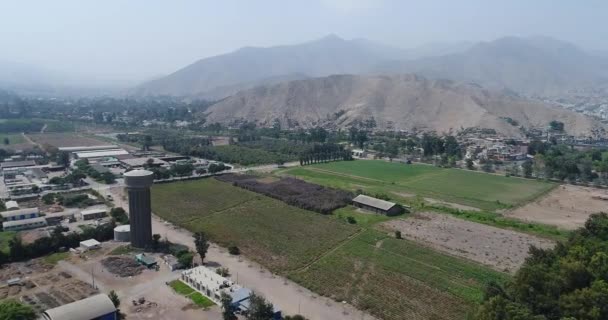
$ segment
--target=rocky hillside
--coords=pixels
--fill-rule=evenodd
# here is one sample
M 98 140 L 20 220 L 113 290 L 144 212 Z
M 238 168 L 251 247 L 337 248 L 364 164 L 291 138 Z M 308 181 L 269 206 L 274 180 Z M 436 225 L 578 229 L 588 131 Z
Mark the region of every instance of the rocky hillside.
M 488 91 L 477 85 L 459 83 L 446 80 L 431 80 L 414 75 L 376 76 L 334 75 L 326 77 L 291 81 L 242 91 L 211 106 L 205 113 L 208 122 L 230 123 L 236 121 L 255 121 L 261 124 L 272 124 L 277 118 L 286 127 L 307 127 L 330 123 L 340 127 L 346 127 L 359 120 L 375 119 L 378 127 L 402 130 L 433 130 L 439 132 L 447 132 L 472 127 L 495 129 L 499 132 L 512 135 L 519 135 L 521 130 L 504 119 L 511 118 L 525 127 L 544 127 L 552 120 L 562 121 L 569 133 L 576 135 L 587 135 L 595 128 L 600 128 L 599 123 L 585 116 L 513 95 Z

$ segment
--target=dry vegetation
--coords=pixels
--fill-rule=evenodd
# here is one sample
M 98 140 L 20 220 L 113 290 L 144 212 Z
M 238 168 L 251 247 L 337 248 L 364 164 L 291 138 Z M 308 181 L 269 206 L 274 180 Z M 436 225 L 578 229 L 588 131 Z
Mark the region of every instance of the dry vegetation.
M 257 176 L 232 174 L 215 177 L 219 180 L 230 183 L 236 186 L 280 200 L 288 204 L 304 209 L 314 211 L 325 214 L 329 214 L 334 210 L 345 206 L 349 204 L 354 196 L 351 192 L 325 187 L 300 180 L 292 178 L 281 178 L 274 181 L 266 180 L 260 181 Z

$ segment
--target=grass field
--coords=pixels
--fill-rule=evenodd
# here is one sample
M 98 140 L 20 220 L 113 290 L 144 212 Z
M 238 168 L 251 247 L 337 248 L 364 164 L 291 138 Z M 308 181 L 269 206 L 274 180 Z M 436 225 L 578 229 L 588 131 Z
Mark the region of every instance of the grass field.
M 398 199 L 414 194 L 474 207 L 487 210 L 492 210 L 517 205 L 533 199 L 553 188 L 554 184 L 511 177 L 507 177 L 463 170 L 438 168 L 428 165 L 410 165 L 380 161 L 360 161 L 335 162 L 289 169 L 280 172 L 280 174 L 294 176 L 320 184 L 351 190 L 361 189 L 373 193 L 383 193 L 392 198 Z
M 358 227 L 344 223 L 331 217 L 289 206 L 281 201 L 262 196 L 214 179 L 203 179 L 194 181 L 155 185 L 152 189 L 152 204 L 154 213 L 191 231 L 205 231 L 214 242 L 226 247 L 232 245 L 238 246 L 242 253 L 264 265 L 274 272 L 283 272 L 299 268 L 334 247 L 357 231 Z
M 0 143 L 5 146 L 8 146 L 4 144 L 5 138 L 7 138 L 9 139 L 9 143 L 8 147 L 12 146 L 10 145 L 18 144 L 27 143 L 21 134 L 0 134 Z
M 13 238 L 16 233 L 17 232 L 11 231 L 3 231 L 1 232 L 0 233 L 0 251 L 4 252 L 8 254 L 9 252 L 9 241 Z
M 52 265 L 56 265 L 58 262 L 66 259 L 70 256 L 70 252 L 57 252 L 43 257 L 43 261 L 48 264 Z
M 290 273 L 289 277 L 316 292 L 333 298 L 338 301 L 346 300 L 360 307 L 383 319 L 464 319 L 466 315 L 482 297 L 482 288 L 490 281 L 503 282 L 508 276 L 470 262 L 439 253 L 406 240 L 397 240 L 373 229 L 365 232 L 301 272 Z
M 192 300 L 193 303 L 202 308 L 207 308 L 216 304 L 208 298 L 202 295 L 201 293 L 197 292 L 185 283 L 179 280 L 175 280 L 171 282 L 170 281 L 169 285 L 175 292 L 179 294 L 187 297 Z

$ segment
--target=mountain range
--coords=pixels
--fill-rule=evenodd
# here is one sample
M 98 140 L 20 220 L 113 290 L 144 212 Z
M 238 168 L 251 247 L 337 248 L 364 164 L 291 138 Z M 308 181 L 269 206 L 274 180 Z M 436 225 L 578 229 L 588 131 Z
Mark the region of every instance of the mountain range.
M 531 97 L 557 97 L 568 94 L 579 94 L 588 90 L 608 87 L 608 57 L 588 53 L 569 43 L 546 37 L 531 37 L 525 38 L 507 37 L 488 42 L 463 42 L 448 44 L 435 44 L 409 50 L 383 45 L 364 39 L 345 40 L 333 34 L 317 40 L 295 45 L 264 48 L 246 47 L 230 53 L 200 60 L 165 77 L 144 83 L 129 92 L 134 95 L 159 95 L 194 96 L 211 99 L 221 99 L 242 90 L 261 85 L 271 85 L 284 81 L 340 74 L 392 74 L 415 73 L 434 79 L 448 79 L 474 83 L 495 90 L 504 90 Z
M 290 81 L 272 85 L 260 86 L 239 92 L 212 105 L 203 115 L 208 121 L 228 124 L 243 121 L 255 121 L 262 125 L 271 125 L 277 120 L 285 127 L 310 127 L 319 125 L 345 128 L 358 121 L 375 120 L 378 128 L 398 130 L 449 132 L 472 127 L 494 129 L 500 133 L 512 136 L 522 136 L 521 127 L 546 127 L 550 121 L 555 120 L 563 122 L 568 133 L 579 136 L 588 135 L 604 127 L 599 122 L 583 115 L 515 95 L 487 90 L 477 85 L 445 80 L 431 80 L 418 75 L 333 75 L 324 77 Z

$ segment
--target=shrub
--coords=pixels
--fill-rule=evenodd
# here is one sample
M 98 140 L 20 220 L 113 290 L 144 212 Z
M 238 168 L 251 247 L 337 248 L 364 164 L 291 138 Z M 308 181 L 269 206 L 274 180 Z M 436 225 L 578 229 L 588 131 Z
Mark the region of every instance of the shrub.
M 353 217 L 349 216 L 346 219 L 349 224 L 355 224 L 357 223 L 355 219 Z
M 239 255 L 240 253 L 240 249 L 236 246 L 231 246 L 228 248 L 228 252 L 232 255 Z

